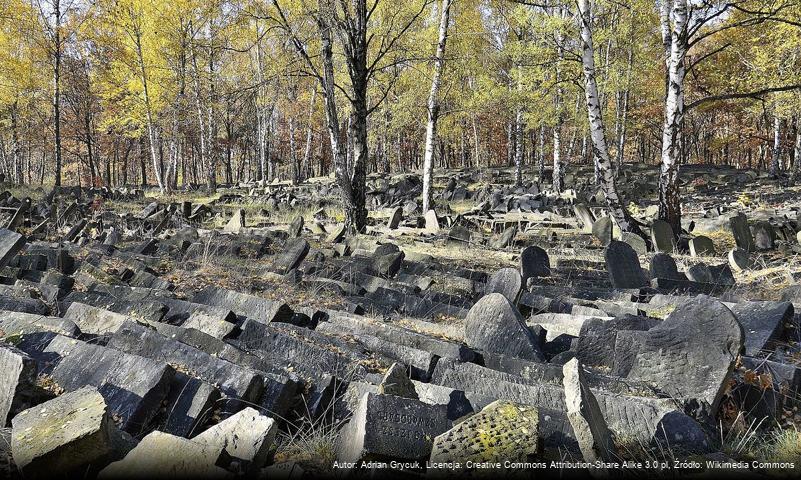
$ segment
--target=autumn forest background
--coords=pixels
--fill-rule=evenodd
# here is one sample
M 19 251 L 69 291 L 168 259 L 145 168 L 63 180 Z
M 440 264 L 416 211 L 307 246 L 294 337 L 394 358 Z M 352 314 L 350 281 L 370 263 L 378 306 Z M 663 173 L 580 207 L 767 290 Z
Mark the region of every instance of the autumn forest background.
M 434 167 L 530 166 L 559 191 L 572 164 L 596 162 L 598 144 L 593 141 L 592 108 L 588 119 L 586 36 L 589 32 L 597 97 L 612 173 L 629 161 L 665 165 L 665 134 L 671 135 L 669 160 L 676 164 L 711 163 L 791 173 L 801 150 L 801 69 L 801 5 L 791 0 L 676 1 L 600 0 L 582 6 L 570 1 L 448 0 L 371 1 L 310 0 L 3 0 L 0 4 L 0 170 L 8 181 L 20 184 L 101 186 L 148 185 L 167 192 L 193 185 L 215 189 L 218 183 L 295 180 L 334 173 L 349 180 L 348 189 L 358 190 L 361 177 L 370 172 L 408 172 L 422 169 L 427 148 Z M 671 106 L 669 86 L 681 82 Z M 668 206 L 659 214 L 672 222 Z M 582 12 L 587 14 L 586 33 L 582 28 Z

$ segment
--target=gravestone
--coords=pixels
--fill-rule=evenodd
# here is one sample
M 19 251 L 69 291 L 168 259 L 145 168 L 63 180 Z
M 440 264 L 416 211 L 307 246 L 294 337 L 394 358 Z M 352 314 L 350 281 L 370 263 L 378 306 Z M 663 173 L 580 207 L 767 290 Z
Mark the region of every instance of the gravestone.
M 753 228 L 753 232 L 754 246 L 760 250 L 770 250 L 774 249 L 777 236 L 774 228 L 768 221 L 760 221 L 755 224 Z
M 388 228 L 393 230 L 398 228 L 403 218 L 403 210 L 400 206 L 393 209 L 387 224 Z
M 20 413 L 12 421 L 12 434 L 11 445 L 14 461 L 26 478 L 45 478 L 56 473 L 66 475 L 82 465 L 100 464 L 121 456 L 133 446 L 131 441 L 125 441 L 109 414 L 103 397 L 95 388 L 86 387 L 63 395 Z
M 520 271 L 524 286 L 529 278 L 540 277 L 549 277 L 551 273 L 549 256 L 545 250 L 537 246 L 528 246 L 521 252 L 520 261 Z
M 695 282 L 702 283 L 713 283 L 712 273 L 708 265 L 704 263 L 697 263 L 688 268 L 687 273 L 687 277 L 691 280 Z
M 772 351 L 777 345 L 785 340 L 784 335 L 785 325 L 793 320 L 794 312 L 793 303 L 787 302 L 754 301 L 736 303 L 730 308 L 741 324 L 745 334 L 745 354 L 749 356 L 756 356 L 764 350 Z
M 20 234 L 4 228 L 0 228 L 0 268 L 8 265 L 10 261 L 23 247 L 26 243 L 26 238 Z
M 750 254 L 746 250 L 739 248 L 735 248 L 730 250 L 728 254 L 728 258 L 729 266 L 736 272 L 741 272 L 751 267 L 751 263 Z
M 278 272 L 278 273 L 285 274 L 291 270 L 298 267 L 305 258 L 309 251 L 310 247 L 307 241 L 301 237 L 288 240 L 282 253 L 277 256 L 274 261 L 273 266 Z
M 429 405 L 417 400 L 390 395 L 383 395 L 372 393 L 365 393 L 361 398 L 348 424 L 342 429 L 337 448 L 338 460 L 347 462 L 390 457 L 398 459 L 421 460 L 430 455 L 434 438 L 448 430 L 451 422 L 447 419 L 447 407 L 443 405 Z
M 241 229 L 245 227 L 245 213 L 243 209 L 237 209 L 223 229 L 224 231 L 229 232 L 238 233 Z
M 490 245 L 494 248 L 499 249 L 505 248 L 510 246 L 514 243 L 514 239 L 517 234 L 518 230 L 517 225 L 513 225 L 508 227 L 496 238 L 492 240 Z
M 434 234 L 439 233 L 440 228 L 440 224 L 438 216 L 434 210 L 429 210 L 425 215 L 425 232 Z
M 592 233 L 593 229 L 593 225 L 595 221 L 595 217 L 589 209 L 585 204 L 581 203 L 581 204 L 574 205 L 573 210 L 576 217 L 578 219 L 583 232 L 588 233 Z
M 431 457 L 431 462 L 453 462 L 464 464 L 469 461 L 474 463 L 491 462 L 496 463 L 526 461 L 539 453 L 539 413 L 537 408 L 501 400 L 497 400 L 483 408 L 480 412 L 468 418 L 434 439 Z
M 613 222 L 611 218 L 607 216 L 604 216 L 595 221 L 592 226 L 592 235 L 600 241 L 603 246 L 607 246 L 612 240 L 613 226 Z
M 685 279 L 679 272 L 675 261 L 668 253 L 657 253 L 652 258 L 650 264 L 650 272 L 651 278 L 661 278 L 681 280 Z
M 619 288 L 639 288 L 648 284 L 639 262 L 637 255 L 633 248 L 624 242 L 616 241 L 611 241 L 605 251 L 605 260 L 610 279 L 614 287 Z
M 652 385 L 659 391 L 683 403 L 686 411 L 701 417 L 716 412 L 737 358 L 743 349 L 744 336 L 742 327 L 733 313 L 723 304 L 711 297 L 700 295 L 679 306 L 662 322 L 646 332 L 631 332 L 639 335 L 629 336 L 629 345 L 622 343 L 619 335 L 615 351 L 625 352 L 633 360 L 629 372 L 617 371 L 632 380 L 642 381 Z
M 468 346 L 489 352 L 538 361 L 543 358 L 538 340 L 526 325 L 524 320 L 515 306 L 511 304 L 507 298 L 499 293 L 491 293 L 483 297 L 473 305 L 465 318 L 465 341 Z
M 698 236 L 689 240 L 689 248 L 691 256 L 695 257 L 702 256 L 713 256 L 716 254 L 713 242 L 709 237 L 703 236 Z
M 378 388 L 378 393 L 413 399 L 418 400 L 418 395 L 412 382 L 407 373 L 407 369 L 397 363 L 393 363 L 385 374 Z
M 635 251 L 639 255 L 646 255 L 648 251 L 646 242 L 643 238 L 636 234 L 629 232 L 620 232 L 620 241 L 624 242 L 630 245 Z
M 755 246 L 753 237 L 748 225 L 747 217 L 742 213 L 739 214 L 730 218 L 730 226 L 737 247 L 747 252 L 751 252 L 755 250 Z
M 618 458 L 616 453 L 612 435 L 607 425 L 597 400 L 587 384 L 584 369 L 575 358 L 564 364 L 562 371 L 567 415 L 571 425 L 583 457 L 586 462 L 605 461 L 613 461 Z
M 295 238 L 300 237 L 303 230 L 304 224 L 304 220 L 303 216 L 299 215 L 291 222 L 288 228 L 288 234 L 290 238 Z
M 37 400 L 36 387 L 37 367 L 35 361 L 25 353 L 11 346 L 0 342 L 0 425 L 5 426 L 8 418 L 21 409 L 25 408 L 28 402 Z
M 499 293 L 503 295 L 512 303 L 516 303 L 518 297 L 522 288 L 522 279 L 520 273 L 516 270 L 512 268 L 503 268 L 493 273 L 486 285 L 485 294 L 494 293 Z
M 669 223 L 663 220 L 655 220 L 651 226 L 651 240 L 655 251 L 667 253 L 673 253 L 676 247 L 674 233 Z

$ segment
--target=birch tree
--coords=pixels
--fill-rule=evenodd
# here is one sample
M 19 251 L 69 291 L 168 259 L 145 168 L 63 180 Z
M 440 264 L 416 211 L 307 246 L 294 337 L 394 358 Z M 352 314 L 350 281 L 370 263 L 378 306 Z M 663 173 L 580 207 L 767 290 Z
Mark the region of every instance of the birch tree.
M 593 157 L 609 212 L 623 232 L 633 233 L 648 241 L 647 237 L 642 231 L 626 209 L 618 193 L 612 165 L 607 143 L 603 116 L 599 98 L 595 69 L 591 7 L 590 0 L 578 0 L 581 47 L 581 55 L 586 105 L 589 123 Z
M 440 19 L 438 31 L 438 39 L 434 63 L 434 68 L 430 92 L 427 105 L 428 116 L 426 129 L 425 152 L 423 167 L 423 211 L 428 212 L 433 206 L 433 192 L 432 185 L 434 154 L 438 118 L 440 108 L 439 97 L 440 79 L 443 69 L 448 30 L 449 16 L 452 0 L 442 0 L 440 8 Z

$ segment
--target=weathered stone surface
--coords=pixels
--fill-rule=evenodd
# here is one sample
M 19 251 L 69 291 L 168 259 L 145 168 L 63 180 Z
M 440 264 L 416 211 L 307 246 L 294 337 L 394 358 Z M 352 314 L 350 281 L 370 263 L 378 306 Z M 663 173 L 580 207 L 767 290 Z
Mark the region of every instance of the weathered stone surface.
M 630 245 L 638 255 L 645 255 L 648 251 L 648 247 L 646 243 L 645 239 L 636 234 L 628 232 L 620 232 L 620 241 L 624 242 Z
M 653 246 L 656 251 L 667 253 L 673 253 L 675 249 L 675 240 L 674 233 L 669 223 L 663 220 L 655 220 L 651 226 L 651 239 Z
M 612 284 L 618 288 L 639 288 L 644 286 L 648 283 L 642 270 L 636 253 L 628 244 L 617 241 L 611 241 L 605 251 L 605 260 Z
M 257 402 L 263 390 L 263 377 L 256 371 L 238 366 L 228 361 L 214 357 L 203 351 L 186 344 L 166 338 L 147 327 L 127 321 L 109 340 L 109 347 L 133 354 L 171 364 L 179 365 L 187 369 L 195 376 L 219 388 L 221 392 L 231 399 L 225 409 L 229 414 L 238 410 L 240 400 L 247 402 Z
M 523 285 L 521 274 L 516 270 L 512 268 L 503 268 L 493 273 L 486 285 L 485 294 L 494 293 L 499 293 L 506 297 L 510 302 L 515 303 L 519 295 Z
M 378 393 L 383 394 L 393 395 L 406 398 L 414 399 L 418 399 L 415 387 L 408 375 L 406 369 L 401 365 L 397 363 L 393 363 L 391 367 L 386 372 L 378 388 Z
M 530 246 L 521 251 L 520 262 L 520 271 L 524 286 L 529 278 L 538 277 L 548 277 L 551 273 L 549 256 L 545 250 L 536 246 Z
M 444 405 L 429 405 L 416 400 L 389 395 L 366 393 L 361 398 L 350 421 L 342 430 L 338 444 L 338 457 L 341 461 L 352 462 L 374 458 L 393 458 L 415 460 L 422 460 L 430 455 L 434 438 L 449 429 L 451 425 Z
M 76 337 L 80 332 L 78 328 L 73 322 L 57 317 L 50 317 L 42 315 L 4 310 L 0 310 L 0 338 L 10 336 L 22 335 L 27 333 L 47 331 L 68 336 Z
M 617 456 L 612 435 L 608 427 L 595 397 L 591 391 L 584 378 L 583 368 L 576 358 L 566 363 L 563 367 L 565 399 L 567 414 L 585 461 L 594 462 L 598 460 L 613 461 Z
M 388 228 L 393 230 L 398 228 L 403 218 L 403 210 L 401 207 L 397 207 L 392 210 L 387 225 Z
M 440 224 L 438 216 L 434 210 L 429 210 L 425 215 L 425 229 L 427 233 L 432 233 L 434 234 L 439 233 L 440 228 Z
M 584 203 L 573 205 L 573 210 L 575 215 L 578 220 L 583 232 L 588 233 L 592 233 L 592 228 L 595 221 L 595 217 L 589 209 Z
M 304 227 L 304 219 L 302 215 L 298 215 L 291 223 L 288 228 L 287 232 L 290 238 L 295 238 L 300 237 Z
M 635 357 L 627 377 L 651 384 L 660 391 L 684 403 L 687 410 L 699 415 L 709 412 L 716 412 L 727 381 L 734 367 L 734 362 L 743 349 L 744 336 L 742 327 L 731 310 L 717 300 L 701 295 L 678 307 L 660 324 L 634 338 L 634 343 L 627 348 Z
M 149 478 L 233 478 L 233 474 L 215 465 L 220 455 L 220 446 L 186 439 L 158 431 L 154 431 L 146 436 L 121 460 L 111 464 L 101 471 L 99 477 L 105 479 L 130 478 L 134 477 Z
M 713 241 L 709 237 L 703 236 L 697 236 L 689 240 L 689 247 L 691 255 L 695 257 L 704 256 L 714 256 L 716 253 Z
M 192 302 L 215 306 L 231 310 L 238 315 L 262 323 L 281 322 L 290 323 L 294 313 L 286 304 L 255 296 L 210 286 L 195 293 Z
M 66 394 L 20 413 L 13 420 L 11 447 L 15 463 L 27 478 L 49 478 L 56 472 L 65 475 L 80 467 L 92 465 L 101 465 L 109 460 L 123 455 L 131 446 L 116 428 L 108 412 L 103 396 L 95 388 L 87 387 Z
M 777 236 L 774 228 L 768 221 L 758 221 L 753 228 L 753 239 L 755 248 L 759 250 L 770 250 L 774 249 Z
M 468 346 L 491 352 L 534 360 L 539 360 L 543 358 L 538 340 L 528 328 L 516 307 L 510 303 L 508 299 L 499 293 L 492 293 L 481 298 L 470 310 L 465 320 L 465 339 Z
M 522 462 L 532 459 L 540 450 L 539 427 L 539 411 L 533 407 L 499 400 L 488 405 L 478 413 L 468 418 L 434 439 L 431 457 L 431 462 L 454 462 L 464 464 L 469 461 L 476 463 L 487 462 Z
M 237 233 L 241 231 L 245 226 L 245 213 L 243 209 L 237 209 L 224 227 L 223 230 L 227 232 L 233 232 Z
M 587 319 L 582 325 L 577 340 L 575 352 L 578 359 L 585 365 L 592 367 L 598 367 L 611 368 L 615 362 L 615 344 L 618 332 L 622 330 L 646 331 L 657 324 L 658 320 L 632 315 L 626 315 L 608 320 L 603 320 L 596 318 Z
M 711 272 L 709 266 L 704 263 L 697 263 L 688 268 L 687 273 L 687 277 L 692 281 L 702 283 L 713 283 L 712 273 Z

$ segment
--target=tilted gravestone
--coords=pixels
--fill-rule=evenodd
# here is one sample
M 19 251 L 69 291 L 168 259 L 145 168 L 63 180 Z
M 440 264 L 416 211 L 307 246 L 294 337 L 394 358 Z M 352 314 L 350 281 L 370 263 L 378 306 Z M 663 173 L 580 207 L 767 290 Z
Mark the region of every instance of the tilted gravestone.
M 583 204 L 578 204 L 573 207 L 573 210 L 577 219 L 579 220 L 580 225 L 582 229 L 585 233 L 591 233 L 593 229 L 593 225 L 595 221 L 595 217 L 586 205 L 582 203 Z
M 465 340 L 468 346 L 495 353 L 539 361 L 543 358 L 538 340 L 529 329 L 516 307 L 510 303 L 508 299 L 499 293 L 491 293 L 481 298 L 470 310 L 465 319 Z
M 734 271 L 739 272 L 743 271 L 751 267 L 751 261 L 749 253 L 745 250 L 740 248 L 735 248 L 730 250 L 728 254 L 728 259 L 729 265 Z
M 388 221 L 387 225 L 389 229 L 397 229 L 401 222 L 403 217 L 403 209 L 400 207 L 396 207 L 392 212 Z
M 630 245 L 635 251 L 639 255 L 644 255 L 648 253 L 648 248 L 645 240 L 640 236 L 636 234 L 628 232 L 620 232 L 620 241 L 624 242 Z
M 587 384 L 584 371 L 578 360 L 574 358 L 563 366 L 563 379 L 567 416 L 572 426 L 582 454 L 585 461 L 590 462 L 601 461 L 612 461 L 617 458 L 612 435 L 607 425 L 597 400 Z
M 774 228 L 768 221 L 761 221 L 754 224 L 753 231 L 754 246 L 760 250 L 770 250 L 774 249 L 777 236 Z
M 299 215 L 290 223 L 288 230 L 288 234 L 290 238 L 296 238 L 300 236 L 303 230 L 304 224 L 304 220 L 303 216 Z
M 730 225 L 735 242 L 738 248 L 745 250 L 747 252 L 751 252 L 755 250 L 755 246 L 753 237 L 748 225 L 747 217 L 742 213 L 739 214 L 730 218 Z
M 278 272 L 284 274 L 297 267 L 305 258 L 309 251 L 310 247 L 307 241 L 302 238 L 294 238 L 287 242 L 282 253 L 277 256 L 274 261 L 273 266 Z
M 439 233 L 440 228 L 440 224 L 438 216 L 434 210 L 429 210 L 425 215 L 425 229 L 427 233 L 432 233 L 434 234 Z
M 605 258 L 606 264 L 613 286 L 617 288 L 639 288 L 644 286 L 648 283 L 640 265 L 636 252 L 628 244 L 618 241 L 611 241 L 605 251 Z

